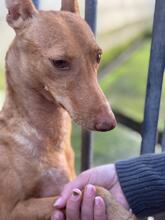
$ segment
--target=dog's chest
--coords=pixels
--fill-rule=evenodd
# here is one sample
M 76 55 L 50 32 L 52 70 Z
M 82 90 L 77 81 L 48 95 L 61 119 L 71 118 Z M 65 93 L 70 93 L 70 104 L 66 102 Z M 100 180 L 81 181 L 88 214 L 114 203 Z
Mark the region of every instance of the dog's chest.
M 24 174 L 21 177 L 21 181 L 26 191 L 25 194 L 27 196 L 31 195 L 35 197 L 47 197 L 59 195 L 62 190 L 64 186 L 69 180 L 69 170 L 67 164 L 65 152 L 62 148 L 60 151 L 59 147 L 61 142 L 59 140 L 56 145 L 47 140 L 40 139 L 37 133 L 34 129 L 29 131 L 26 125 L 26 129 L 24 129 L 24 133 L 20 133 L 14 136 L 14 140 L 15 140 L 19 147 L 16 153 L 18 161 L 18 157 L 22 164 L 23 165 L 19 166 L 20 173 Z M 55 148 L 57 144 L 58 148 Z M 17 167 L 17 161 L 16 164 Z
M 68 181 L 68 178 L 65 172 L 61 170 L 54 168 L 49 168 L 48 170 L 44 171 L 40 177 L 36 187 L 36 193 L 37 193 L 39 197 L 46 197 L 59 195 L 62 190 L 64 186 Z

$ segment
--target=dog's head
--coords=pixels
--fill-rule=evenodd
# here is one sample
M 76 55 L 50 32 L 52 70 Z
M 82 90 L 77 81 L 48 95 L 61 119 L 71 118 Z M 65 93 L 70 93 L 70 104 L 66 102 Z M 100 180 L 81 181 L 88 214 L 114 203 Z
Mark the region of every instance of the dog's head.
M 108 131 L 115 127 L 116 121 L 109 104 L 99 86 L 97 80 L 97 74 L 102 52 L 96 42 L 93 34 L 86 22 L 79 16 L 78 9 L 78 2 L 75 0 L 62 0 L 62 11 L 38 11 L 33 5 L 31 0 L 6 0 L 8 11 L 7 20 L 9 24 L 16 31 L 16 37 L 12 45 L 11 49 L 15 48 L 15 54 L 17 62 L 12 62 L 12 68 L 21 69 L 21 75 L 15 77 L 15 80 L 19 81 L 40 92 L 47 99 L 60 105 L 67 110 L 73 119 L 80 124 L 88 129 L 102 131 Z M 11 65 L 11 62 L 7 61 L 8 65 Z M 7 59 L 11 59 L 9 55 Z

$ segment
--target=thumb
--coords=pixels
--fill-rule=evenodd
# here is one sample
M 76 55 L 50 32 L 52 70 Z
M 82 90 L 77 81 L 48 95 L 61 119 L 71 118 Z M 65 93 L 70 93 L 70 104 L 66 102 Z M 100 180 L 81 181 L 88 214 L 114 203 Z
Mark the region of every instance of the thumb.
M 71 195 L 74 189 L 78 189 L 81 190 L 88 184 L 89 180 L 89 176 L 87 172 L 83 172 L 85 173 L 80 174 L 76 179 L 65 185 L 60 197 L 56 201 L 54 204 L 54 207 L 60 209 L 61 209 L 66 207 L 66 203 L 69 198 Z

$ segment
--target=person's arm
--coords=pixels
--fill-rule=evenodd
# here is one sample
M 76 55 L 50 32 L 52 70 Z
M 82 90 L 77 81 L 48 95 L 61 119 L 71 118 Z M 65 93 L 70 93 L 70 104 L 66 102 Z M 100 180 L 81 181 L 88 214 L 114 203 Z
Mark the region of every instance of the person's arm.
M 121 203 L 124 207 L 128 209 L 128 204 L 123 194 L 119 183 L 117 177 L 115 166 L 114 164 L 97 167 L 86 171 L 82 173 L 73 181 L 69 183 L 65 186 L 60 198 L 56 201 L 55 206 L 56 209 L 52 216 L 52 220 L 64 220 L 64 216 L 60 210 L 66 207 L 66 214 L 67 220 L 91 220 L 89 219 L 98 220 L 107 220 L 106 215 L 105 206 L 104 202 L 102 198 L 96 196 L 96 190 L 93 185 L 101 186 L 111 191 L 111 193 L 119 203 Z M 83 197 L 80 190 L 84 189 Z
M 116 165 L 112 164 L 91 169 L 86 171 L 81 174 L 73 181 L 66 185 L 62 193 L 60 198 L 55 205 L 55 207 L 60 209 L 66 207 L 68 213 L 71 209 L 74 216 L 74 210 L 79 212 L 75 214 L 80 216 L 77 220 L 87 220 L 93 218 L 92 214 L 94 211 L 94 207 L 88 212 L 89 204 L 94 203 L 94 190 L 91 198 L 87 198 L 87 194 L 84 193 L 84 198 L 89 200 L 83 204 L 83 199 L 80 194 L 79 200 L 79 208 L 75 209 L 75 207 L 78 203 L 74 203 L 71 197 L 74 189 L 78 189 L 82 190 L 84 188 L 89 184 L 98 185 L 103 187 L 109 190 L 115 199 L 120 203 L 127 209 L 131 208 L 135 215 L 143 217 L 165 211 L 165 154 L 156 155 L 154 154 L 152 155 L 147 155 L 132 159 L 123 161 L 116 162 Z M 88 214 L 88 218 L 83 218 L 80 215 L 80 209 L 83 205 L 83 209 Z M 102 209 L 99 210 L 103 213 L 105 208 L 102 202 Z M 54 220 L 58 220 L 58 218 L 51 218 Z M 71 220 L 71 217 L 66 219 Z M 89 217 L 91 214 L 91 218 Z
M 156 214 L 160 212 L 165 211 L 165 154 L 160 154 L 156 155 L 151 153 L 150 155 L 146 155 L 136 158 L 128 160 L 116 162 L 116 167 L 117 173 L 121 187 L 128 202 L 130 207 L 135 215 L 140 216 L 138 217 L 143 217 Z

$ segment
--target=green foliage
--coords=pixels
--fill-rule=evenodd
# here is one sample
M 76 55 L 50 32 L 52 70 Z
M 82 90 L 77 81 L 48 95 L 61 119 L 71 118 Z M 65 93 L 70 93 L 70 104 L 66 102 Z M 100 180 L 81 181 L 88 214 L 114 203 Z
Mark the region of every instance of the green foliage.
M 151 32 L 148 30 L 145 31 L 141 33 L 137 36 L 131 39 L 130 39 L 125 42 L 121 44 L 120 43 L 119 41 L 119 45 L 106 50 L 106 51 L 103 52 L 102 59 L 100 67 L 100 69 L 104 68 L 107 64 L 109 64 L 110 61 L 115 60 L 115 58 L 117 58 L 123 51 L 127 49 L 134 43 L 138 40 L 146 38 L 146 39 L 151 37 Z
M 106 94 L 110 99 L 113 106 L 113 107 L 134 118 L 137 120 L 142 120 L 143 114 L 145 96 L 147 77 L 147 72 L 149 56 L 150 48 L 150 42 L 148 39 L 143 46 L 139 49 L 121 66 L 106 76 L 101 80 L 101 86 L 104 91 Z
M 114 48 L 111 48 L 103 53 L 102 58 L 101 64 L 100 65 L 100 69 L 104 68 L 108 63 L 109 65 L 109 62 L 113 60 L 117 57 L 126 49 L 131 45 L 132 41 L 130 43 L 130 41 L 126 43 Z
M 138 156 L 140 152 L 140 136 L 136 133 L 120 125 L 118 125 L 113 131 L 109 132 L 102 133 L 100 132 L 93 132 L 93 149 L 94 153 L 93 160 L 93 166 L 109 163 L 122 159 L 126 159 L 133 156 Z M 76 158 L 76 169 L 78 173 L 80 170 L 80 159 L 81 143 L 80 128 L 78 125 L 74 124 L 73 128 L 72 137 L 72 145 L 74 149 Z
M 143 46 L 137 50 L 124 64 L 115 70 L 110 73 L 101 80 L 101 86 L 103 90 L 111 101 L 113 108 L 115 108 L 119 111 L 137 120 L 142 121 L 143 117 L 144 105 L 147 79 L 148 65 L 150 50 L 150 40 L 146 40 Z M 163 122 L 164 117 L 162 111 L 160 117 L 161 118 L 159 127 L 163 127 L 164 121 Z M 165 108 L 165 102 L 162 97 L 162 108 Z M 165 92 L 165 84 L 163 87 Z

